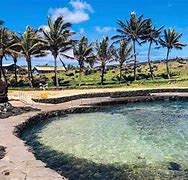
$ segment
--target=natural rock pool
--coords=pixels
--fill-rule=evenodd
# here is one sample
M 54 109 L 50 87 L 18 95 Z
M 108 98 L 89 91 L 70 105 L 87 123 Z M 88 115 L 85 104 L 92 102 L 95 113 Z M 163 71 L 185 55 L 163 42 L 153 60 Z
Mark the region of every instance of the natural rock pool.
M 33 127 L 23 132 L 22 137 L 29 145 L 33 147 L 36 157 L 47 163 L 52 168 L 53 168 L 70 179 L 99 179 L 103 180 L 108 179 L 179 179 L 188 179 L 188 102 L 184 101 L 158 101 L 154 102 L 135 103 L 124 105 L 109 106 L 97 112 L 71 114 L 66 117 L 56 117 L 51 120 Z

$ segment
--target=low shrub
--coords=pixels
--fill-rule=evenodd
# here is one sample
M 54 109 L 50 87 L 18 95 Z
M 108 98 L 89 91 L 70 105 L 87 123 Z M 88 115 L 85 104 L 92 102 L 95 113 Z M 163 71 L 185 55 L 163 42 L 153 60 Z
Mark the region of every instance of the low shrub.
M 48 81 L 48 78 L 45 76 L 42 76 L 35 78 L 33 82 L 33 86 L 39 88 L 42 86 L 46 85 Z
M 74 75 L 74 73 L 72 72 L 68 72 L 64 74 L 69 77 L 75 76 Z
M 64 80 L 64 78 L 58 78 L 58 80 L 59 86 Z M 53 85 L 56 86 L 56 83 L 55 76 L 52 76 Z
M 66 81 L 63 80 L 61 81 L 60 81 L 59 85 L 62 86 L 66 86 L 70 85 L 70 81 L 68 80 L 64 80 Z
M 8 86 L 15 87 L 19 86 L 18 85 L 18 84 L 15 79 L 16 78 L 13 78 L 8 81 Z
M 87 76 L 87 75 L 91 75 L 92 74 L 92 70 L 85 70 L 84 74 Z

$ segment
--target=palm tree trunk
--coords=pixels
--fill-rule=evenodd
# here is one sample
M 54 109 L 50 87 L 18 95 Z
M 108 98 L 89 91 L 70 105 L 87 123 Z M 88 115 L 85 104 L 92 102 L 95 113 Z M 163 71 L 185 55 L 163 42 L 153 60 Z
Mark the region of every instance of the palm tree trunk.
M 153 71 L 150 58 L 151 50 L 152 42 L 149 43 L 148 56 L 148 62 L 150 70 L 150 72 L 152 80 L 154 79 Z
M 54 58 L 54 62 L 55 74 L 55 83 L 57 88 L 59 88 L 59 83 L 57 71 L 57 56 L 55 54 Z
M 168 47 L 166 60 L 166 64 L 167 76 L 169 80 L 170 78 L 170 73 L 168 61 L 169 59 L 170 49 Z
M 66 72 L 67 70 L 67 68 L 65 64 L 61 58 L 59 56 L 59 60 L 60 60 L 62 64 L 65 69 Z
M 79 73 L 79 87 L 81 85 L 81 81 L 82 71 L 81 65 L 80 64 Z
M 34 79 L 33 74 L 32 65 L 31 58 L 30 60 L 30 70 L 32 83 L 33 85 Z
M 94 67 L 93 63 L 89 63 L 90 69 L 93 69 L 93 65 Z
M 3 57 L 1 55 L 0 60 L 0 79 L 2 79 L 2 75 L 6 84 L 7 84 L 7 80 L 3 67 Z
M 104 85 L 104 76 L 105 70 L 105 66 L 106 65 L 102 64 L 101 77 L 101 85 Z
M 0 58 L 0 81 L 2 79 L 2 75 L 3 67 L 2 62 L 3 58 L 1 56 Z
M 31 63 L 30 58 L 25 59 L 27 60 L 28 68 L 28 78 L 30 87 L 33 88 L 33 86 L 31 78 Z
M 18 83 L 17 76 L 17 66 L 16 68 L 17 64 L 17 59 L 18 58 L 14 57 L 14 67 L 15 65 L 14 69 L 14 73 L 16 84 Z
M 119 84 L 121 84 L 122 72 L 122 64 L 120 63 L 119 76 Z
M 136 44 L 135 40 L 133 40 L 133 44 L 134 58 L 134 78 L 135 82 L 137 77 L 136 76 L 137 65 L 137 61 L 136 48 Z

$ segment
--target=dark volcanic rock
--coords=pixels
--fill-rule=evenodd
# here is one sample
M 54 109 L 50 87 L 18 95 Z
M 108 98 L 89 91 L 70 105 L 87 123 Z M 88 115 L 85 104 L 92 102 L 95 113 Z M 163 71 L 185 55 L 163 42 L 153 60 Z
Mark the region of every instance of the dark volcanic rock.
M 34 108 L 27 106 L 29 107 L 14 107 L 9 103 L 3 103 L 1 104 L 0 105 L 0 119 L 4 119 L 9 117 L 18 115 L 29 112 L 34 111 L 41 111 L 38 109 Z
M 181 166 L 175 162 L 170 162 L 169 165 L 169 169 L 168 167 L 169 170 L 180 171 L 181 170 Z
M 4 146 L 0 146 L 0 159 L 3 159 L 5 155 L 6 152 L 5 151 L 6 148 Z
M 8 98 L 7 94 L 8 92 L 8 88 L 6 84 L 6 83 L 1 80 L 0 81 L 0 103 L 3 103 L 8 102 Z

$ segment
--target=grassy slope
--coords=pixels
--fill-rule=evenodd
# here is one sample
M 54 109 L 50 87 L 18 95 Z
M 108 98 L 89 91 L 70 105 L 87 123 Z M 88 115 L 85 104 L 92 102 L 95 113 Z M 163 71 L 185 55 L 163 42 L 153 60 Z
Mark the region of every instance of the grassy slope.
M 169 80 L 162 77 L 161 76 L 162 74 L 166 74 L 166 67 L 164 62 L 160 63 L 155 63 L 155 64 L 158 68 L 154 73 L 156 77 L 155 80 L 147 79 L 142 79 L 138 80 L 135 82 L 122 83 L 121 86 L 125 88 L 152 88 L 173 87 L 188 87 L 188 62 L 186 61 L 176 62 L 178 61 L 171 61 L 169 64 L 171 72 L 176 74 L 178 75 L 174 76 Z M 92 87 L 99 86 L 100 82 L 100 72 L 97 72 L 90 75 L 82 75 L 82 86 L 87 86 Z M 118 80 L 111 80 L 115 77 L 118 76 L 119 72 L 119 68 L 114 70 L 109 70 L 105 75 L 105 79 L 106 79 L 105 83 L 109 86 L 119 86 L 119 84 Z M 69 81 L 68 85 L 67 86 L 71 87 L 75 87 L 79 82 L 79 74 L 74 72 L 73 70 L 74 76 L 69 77 L 64 74 L 66 73 L 63 73 L 59 74 L 59 77 L 64 79 L 64 81 Z M 148 75 L 149 73 L 148 68 L 148 64 L 142 64 L 138 69 L 142 70 L 138 73 Z M 45 74 L 45 76 L 49 78 L 49 86 L 52 86 L 52 81 L 51 77 L 55 75 L 53 74 Z M 133 75 L 124 72 L 124 75 L 128 76 L 129 75 Z
M 136 82 L 130 83 L 129 86 L 134 87 L 144 87 L 163 86 L 161 87 L 168 86 L 177 86 L 184 87 L 188 86 L 188 62 L 185 61 L 181 62 L 171 61 L 169 64 L 171 72 L 177 74 L 176 76 L 173 76 L 171 80 L 165 79 L 159 76 L 166 73 L 166 67 L 164 62 L 154 64 L 159 68 L 154 72 L 156 77 L 155 80 L 147 79 L 143 79 L 139 80 Z M 100 83 L 100 73 L 98 72 L 93 74 L 85 76 L 86 75 L 82 75 L 82 84 L 87 85 L 96 85 Z M 109 70 L 105 76 L 106 80 L 105 82 L 108 84 L 117 84 L 120 82 L 116 81 L 113 81 L 112 78 L 118 76 L 119 72 L 118 68 L 115 70 Z M 72 82 L 70 84 L 74 86 L 78 81 L 78 73 L 77 75 L 76 73 L 74 77 L 68 77 L 64 75 L 66 74 L 60 74 L 60 77 L 62 77 L 66 80 L 68 80 Z M 148 71 L 148 64 L 147 64 L 142 65 L 137 69 L 141 69 L 141 74 L 149 74 Z M 127 73 L 125 75 L 132 75 Z M 127 86 L 127 83 L 124 85 Z M 47 76 L 51 76 L 53 75 L 49 75 Z

